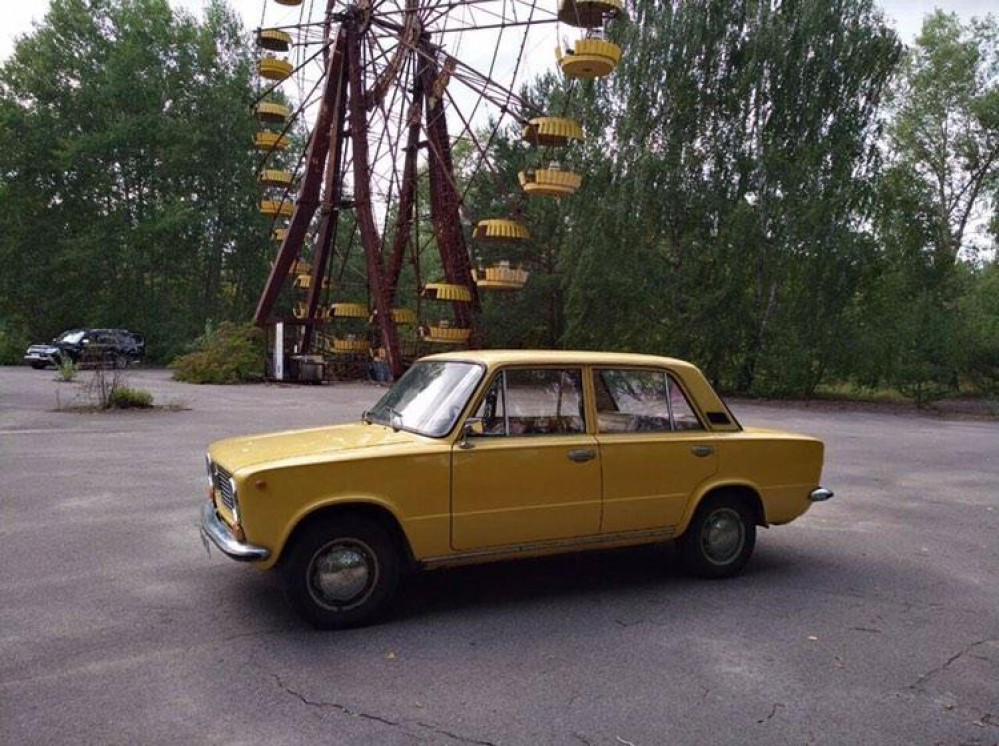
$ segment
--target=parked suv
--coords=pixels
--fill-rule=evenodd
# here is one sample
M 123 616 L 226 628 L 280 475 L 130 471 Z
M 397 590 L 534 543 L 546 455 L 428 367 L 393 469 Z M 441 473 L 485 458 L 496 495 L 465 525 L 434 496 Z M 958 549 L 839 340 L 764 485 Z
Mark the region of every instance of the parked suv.
M 37 370 L 52 365 L 57 367 L 67 360 L 75 364 L 90 363 L 124 367 L 141 359 L 145 350 L 145 341 L 142 335 L 122 329 L 73 329 L 63 333 L 48 344 L 30 345 L 23 360 Z

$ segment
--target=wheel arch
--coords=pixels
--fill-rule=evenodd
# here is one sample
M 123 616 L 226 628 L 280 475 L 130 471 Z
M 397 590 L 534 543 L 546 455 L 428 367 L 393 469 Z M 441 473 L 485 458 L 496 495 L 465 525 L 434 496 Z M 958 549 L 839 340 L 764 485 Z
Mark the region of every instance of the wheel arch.
M 728 482 L 714 483 L 704 486 L 695 499 L 691 500 L 688 504 L 677 532 L 678 536 L 683 534 L 687 529 L 696 511 L 704 501 L 714 496 L 721 494 L 734 496 L 750 506 L 755 517 L 756 525 L 767 527 L 765 507 L 759 487 L 751 483 L 742 481 L 730 481 Z
M 300 516 L 285 536 L 276 552 L 276 556 L 271 564 L 274 566 L 279 565 L 287 554 L 288 547 L 294 543 L 297 537 L 306 527 L 318 522 L 332 520 L 338 516 L 349 515 L 363 517 L 381 526 L 387 531 L 400 553 L 400 558 L 405 566 L 415 566 L 414 554 L 401 522 L 392 510 L 382 503 L 371 499 L 358 498 L 354 499 L 341 499 L 334 502 L 316 505 Z

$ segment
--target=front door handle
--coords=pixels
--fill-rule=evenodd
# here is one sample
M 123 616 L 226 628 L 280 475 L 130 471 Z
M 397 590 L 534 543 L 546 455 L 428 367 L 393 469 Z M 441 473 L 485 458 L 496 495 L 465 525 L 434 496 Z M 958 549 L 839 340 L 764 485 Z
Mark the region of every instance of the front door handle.
M 596 458 L 596 451 L 592 449 L 575 449 L 569 451 L 567 456 L 569 460 L 578 463 L 584 463 Z
M 706 457 L 712 455 L 714 452 L 714 447 L 709 445 L 696 445 L 691 447 L 691 451 L 695 456 L 700 457 Z

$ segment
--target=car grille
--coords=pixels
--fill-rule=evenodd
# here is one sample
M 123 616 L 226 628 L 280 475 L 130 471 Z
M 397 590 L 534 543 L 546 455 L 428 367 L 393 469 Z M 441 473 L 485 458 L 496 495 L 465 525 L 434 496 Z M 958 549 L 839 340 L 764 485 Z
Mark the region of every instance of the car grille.
M 221 467 L 216 464 L 214 467 L 214 483 L 219 492 L 222 502 L 230 511 L 234 511 L 236 502 L 231 481 L 231 474 Z

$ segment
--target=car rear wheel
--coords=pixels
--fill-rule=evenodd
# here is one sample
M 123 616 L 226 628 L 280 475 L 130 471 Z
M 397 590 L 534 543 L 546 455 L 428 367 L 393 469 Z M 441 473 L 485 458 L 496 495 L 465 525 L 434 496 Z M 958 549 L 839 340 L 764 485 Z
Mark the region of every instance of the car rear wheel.
M 372 622 L 385 610 L 395 594 L 399 576 L 399 555 L 388 532 L 376 523 L 359 516 L 345 515 L 310 523 L 295 537 L 281 566 L 281 574 L 286 595 L 294 608 L 307 622 L 320 629 L 338 629 L 359 626 Z
M 745 501 L 733 496 L 722 494 L 706 498 L 698 508 L 687 530 L 679 541 L 684 567 L 692 574 L 707 578 L 720 578 L 732 576 L 740 572 L 748 561 L 755 547 L 756 529 L 753 511 Z

